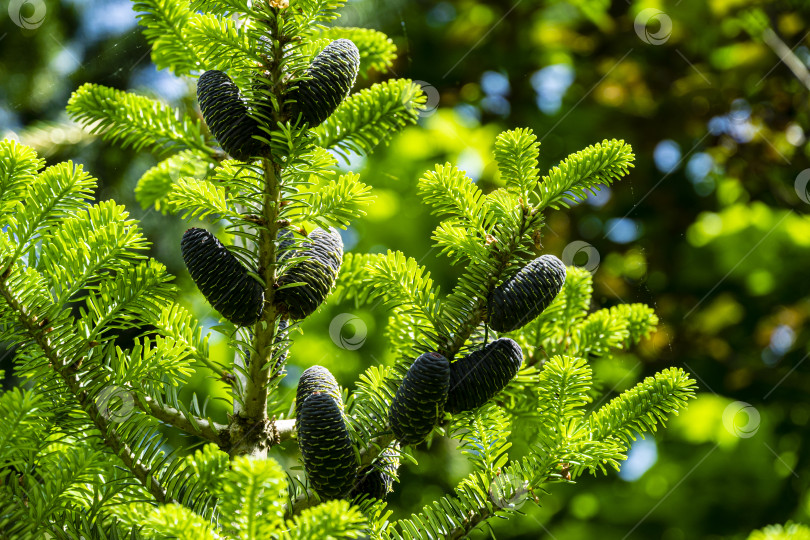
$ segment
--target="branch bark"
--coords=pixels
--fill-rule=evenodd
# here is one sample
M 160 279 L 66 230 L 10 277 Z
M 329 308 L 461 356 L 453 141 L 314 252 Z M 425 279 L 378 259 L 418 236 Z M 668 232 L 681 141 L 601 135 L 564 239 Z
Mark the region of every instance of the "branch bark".
M 136 400 L 136 405 L 148 414 L 165 423 L 169 424 L 190 434 L 201 436 L 223 447 L 223 441 L 220 433 L 228 430 L 228 426 L 224 424 L 220 424 L 201 418 L 195 416 L 187 417 L 177 409 L 160 403 L 151 397 L 146 396 L 141 399 Z

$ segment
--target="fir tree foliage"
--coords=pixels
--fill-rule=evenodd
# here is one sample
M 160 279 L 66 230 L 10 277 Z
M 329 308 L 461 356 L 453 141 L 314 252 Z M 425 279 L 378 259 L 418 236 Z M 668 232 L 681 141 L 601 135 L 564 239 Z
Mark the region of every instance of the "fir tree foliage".
M 459 413 L 431 411 L 426 437 L 453 437 L 474 469 L 455 489 L 409 518 L 393 520 L 384 500 L 342 501 L 358 478 L 389 458 L 416 467 L 412 447 L 393 435 L 388 414 L 402 382 L 416 358 L 433 352 L 454 363 L 499 338 L 485 326 L 488 297 L 537 255 L 544 210 L 566 206 L 624 175 L 632 164 L 632 149 L 622 141 L 604 141 L 572 155 L 541 177 L 539 144 L 530 129 L 501 133 L 494 148 L 503 188 L 485 194 L 453 164 L 438 165 L 418 181 L 417 192 L 442 220 L 433 235 L 437 247 L 461 272 L 453 290 L 441 292 L 425 267 L 403 253 L 345 254 L 337 279 L 336 296 L 360 303 L 383 301 L 391 309 L 386 334 L 398 359 L 391 365 L 374 365 L 360 375 L 345 403 L 328 392 L 309 395 L 331 411 L 342 445 L 339 491 L 329 490 L 329 469 L 315 483 L 300 470 L 286 471 L 268 455 L 274 445 L 295 436 L 295 420 L 281 412 L 292 408 L 277 391 L 294 326 L 274 301 L 280 275 L 306 265 L 312 230 L 348 226 L 371 200 L 372 190 L 353 173 L 337 174 L 335 156 L 369 152 L 416 119 L 425 101 L 417 84 L 393 79 L 356 90 L 315 130 L 292 122 L 283 112 L 289 89 L 305 80 L 309 63 L 335 39 L 350 39 L 360 52 L 360 76 L 391 69 L 394 45 L 381 32 L 334 26 L 341 1 L 139 0 L 135 6 L 157 66 L 194 79 L 207 70 L 225 71 L 244 96 L 248 113 L 261 129 L 255 137 L 269 152 L 230 159 L 198 115 L 143 96 L 92 84 L 79 87 L 68 104 L 69 115 L 108 142 L 151 152 L 158 161 L 139 181 L 136 193 L 140 204 L 189 220 L 203 220 L 264 289 L 261 313 L 253 326 L 236 328 L 226 322 L 219 328 L 238 355 L 225 366 L 209 358 L 209 332 L 181 305 L 165 266 L 148 256 L 149 242 L 124 208 L 112 201 L 93 203 L 96 180 L 74 162 L 45 166 L 33 150 L 8 139 L 0 145 L 0 340 L 15 347 L 15 374 L 27 384 L 0 396 L 0 528 L 11 538 L 273 538 L 461 538 L 490 519 L 515 516 L 514 500 L 538 495 L 550 484 L 617 467 L 634 436 L 655 431 L 694 394 L 694 382 L 679 368 L 666 369 L 591 411 L 594 377 L 588 360 L 628 349 L 653 330 L 658 320 L 647 306 L 631 304 L 590 311 L 592 287 L 588 272 L 569 267 L 562 291 L 537 319 L 507 335 L 522 348 L 521 370 L 483 403 Z M 205 396 L 180 397 L 179 391 L 194 375 L 206 375 L 229 394 L 234 411 L 225 418 L 210 417 Z M 304 458 L 305 471 L 334 459 L 315 422 L 306 426 L 314 458 Z M 170 427 L 211 443 L 190 455 L 171 447 L 162 433 Z M 511 443 L 518 427 L 530 434 L 528 451 L 516 452 Z M 115 339 L 125 329 L 137 335 L 125 348 Z

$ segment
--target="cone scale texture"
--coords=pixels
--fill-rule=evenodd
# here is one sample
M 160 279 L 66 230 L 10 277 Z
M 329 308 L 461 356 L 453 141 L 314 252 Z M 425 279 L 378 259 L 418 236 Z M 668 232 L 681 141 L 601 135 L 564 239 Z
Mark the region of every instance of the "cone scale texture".
M 263 144 L 252 136 L 261 134 L 257 121 L 249 116 L 247 106 L 238 88 L 228 75 L 218 70 L 208 70 L 199 77 L 197 88 L 197 96 L 201 111 L 206 124 L 223 149 L 235 159 L 249 161 L 252 157 L 266 153 Z
M 501 338 L 452 363 L 450 367 L 450 385 L 446 410 L 454 414 L 475 409 L 483 405 L 504 388 L 515 376 L 521 367 L 523 359 L 520 347 L 516 342 L 508 338 Z
M 323 499 L 333 499 L 346 497 L 354 484 L 358 464 L 341 408 L 331 395 L 324 393 L 313 393 L 306 398 L 302 404 L 296 422 L 299 446 L 307 475 L 313 488 Z
M 342 410 L 342 398 L 338 384 L 336 380 L 329 370 L 319 365 L 313 365 L 304 371 L 299 380 L 296 393 L 296 417 L 299 415 L 301 406 L 307 397 L 316 392 L 320 392 L 330 395 L 339 405 Z
M 182 256 L 192 278 L 209 303 L 225 318 L 238 326 L 248 326 L 254 324 L 260 317 L 264 301 L 264 291 L 261 283 L 249 275 L 247 269 L 208 231 L 198 228 L 190 228 L 184 233 L 181 243 Z
M 449 387 L 450 373 L 449 361 L 439 353 L 432 352 L 421 355 L 413 362 L 399 387 L 389 410 L 389 422 L 396 438 L 404 445 L 418 444 L 425 440 L 443 413 Z
M 305 73 L 306 78 L 298 83 L 286 96 L 288 114 L 294 123 L 300 115 L 310 128 L 318 126 L 332 114 L 354 86 L 360 63 L 359 51 L 352 41 L 344 38 L 332 42 L 315 57 Z
M 520 328 L 540 315 L 551 303 L 561 290 L 566 278 L 565 265 L 554 255 L 544 255 L 532 261 L 523 268 L 513 277 L 494 290 L 488 299 L 488 322 L 490 327 L 497 332 L 511 332 Z
M 302 319 L 313 313 L 326 298 L 333 287 L 342 262 L 343 250 L 342 239 L 336 230 L 315 229 L 309 236 L 311 241 L 295 252 L 288 252 L 290 258 L 305 257 L 305 260 L 297 262 L 287 268 L 277 281 L 278 287 L 300 283 L 275 291 L 274 301 L 279 312 L 295 320 Z

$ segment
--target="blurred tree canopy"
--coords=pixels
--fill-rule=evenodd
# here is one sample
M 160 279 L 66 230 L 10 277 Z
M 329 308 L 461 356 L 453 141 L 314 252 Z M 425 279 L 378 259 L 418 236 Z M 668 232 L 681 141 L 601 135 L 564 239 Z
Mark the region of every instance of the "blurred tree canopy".
M 810 103 L 810 4 L 797 1 L 710 0 L 706 2 L 461 0 L 450 2 L 349 0 L 340 24 L 378 28 L 393 38 L 401 54 L 393 72 L 422 82 L 431 106 L 419 123 L 368 159 L 354 155 L 345 165 L 374 187 L 377 199 L 368 216 L 344 234 L 345 247 L 363 252 L 398 249 L 421 257 L 445 290 L 457 274 L 455 267 L 440 266 L 429 235 L 439 221 L 416 203 L 415 180 L 436 163 L 455 162 L 487 192 L 502 185 L 491 152 L 496 133 L 507 128 L 529 126 L 541 137 L 541 166 L 552 166 L 571 152 L 606 138 L 623 138 L 634 146 L 637 164 L 627 180 L 584 201 L 572 212 L 551 214 L 543 243 L 546 250 L 594 272 L 596 308 L 640 300 L 654 305 L 662 322 L 658 332 L 619 363 L 594 363 L 595 375 L 609 397 L 667 365 L 682 366 L 701 381 L 701 396 L 665 432 L 637 443 L 620 474 L 556 488 L 537 508 L 526 504 L 527 517 L 493 529 L 497 538 L 748 538 L 749 531 L 789 520 L 810 523 L 810 402 L 810 346 L 810 153 L 808 107 Z M 87 81 L 157 96 L 192 112 L 196 106 L 193 83 L 154 69 L 129 0 L 11 1 L 0 17 L 0 131 L 33 146 L 52 163 L 69 158 L 85 164 L 103 184 L 99 199 L 115 198 L 142 219 L 155 256 L 166 263 L 183 286 L 191 283 L 179 257 L 179 239 L 187 223 L 138 207 L 133 192 L 136 180 L 155 162 L 151 157 L 101 143 L 67 122 L 63 110 L 71 91 Z M 316 362 L 329 368 L 343 384 L 350 384 L 358 370 L 388 357 L 378 328 L 386 320 L 382 308 L 357 310 L 352 305 L 333 302 L 307 323 L 293 350 L 287 385 L 292 390 L 302 369 Z M 389 498 L 398 518 L 452 487 L 466 472 L 465 463 L 445 447 L 418 454 L 420 469 L 403 467 L 404 485 L 420 487 L 397 491 Z M 213 313 L 196 290 L 186 285 L 186 303 L 201 316 Z M 335 332 L 366 340 L 353 351 L 336 345 Z M 352 313 L 352 322 L 330 332 L 330 322 L 339 313 Z M 211 348 L 228 355 L 224 342 Z M 357 87 L 378 79 L 374 72 Z

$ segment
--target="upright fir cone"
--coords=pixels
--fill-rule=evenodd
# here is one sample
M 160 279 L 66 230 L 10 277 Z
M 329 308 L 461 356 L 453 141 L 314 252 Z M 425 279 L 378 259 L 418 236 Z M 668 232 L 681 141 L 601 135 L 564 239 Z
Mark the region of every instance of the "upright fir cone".
M 566 276 L 566 268 L 562 261 L 553 255 L 543 255 L 530 262 L 513 277 L 494 290 L 489 298 L 487 311 L 489 327 L 498 332 L 513 332 L 536 318 L 547 308 L 562 289 Z
M 396 438 L 404 445 L 418 444 L 425 440 L 442 415 L 447 398 L 450 378 L 450 365 L 447 358 L 436 352 L 430 352 L 422 355 L 415 360 L 407 372 L 397 391 L 389 410 L 389 422 Z
M 354 85 L 360 64 L 359 50 L 350 39 L 339 39 L 332 42 L 315 57 L 305 73 L 306 78 L 297 83 L 285 96 L 286 110 L 294 123 L 300 115 L 310 127 L 316 127 L 326 120 L 336 109 L 349 93 Z
M 208 231 L 198 228 L 190 228 L 184 233 L 181 243 L 182 256 L 192 278 L 209 303 L 224 317 L 239 327 L 253 325 L 259 318 L 262 312 L 264 300 L 264 288 L 257 280 L 249 275 L 247 269 Z
M 305 259 L 290 265 L 278 279 L 277 283 L 279 287 L 291 285 L 277 290 L 274 295 L 274 301 L 279 312 L 295 320 L 304 318 L 314 312 L 326 298 L 333 287 L 342 262 L 343 250 L 342 240 L 338 232 L 333 228 L 328 231 L 321 229 L 316 229 L 309 234 L 311 242 L 302 246 L 300 250 L 288 251 L 283 259 L 303 257 Z
M 307 475 L 315 491 L 324 499 L 345 498 L 352 488 L 356 477 L 358 463 L 345 421 L 342 408 L 334 398 L 326 393 L 316 392 L 306 397 L 301 406 L 296 421 L 299 446 Z
M 392 448 L 388 448 L 382 452 L 378 458 L 370 465 L 363 468 L 358 474 L 357 479 L 349 495 L 350 499 L 361 496 L 366 496 L 377 499 L 384 499 L 391 490 L 392 492 L 393 481 L 400 464 L 398 444 Z
M 299 380 L 296 393 L 296 402 L 295 406 L 296 416 L 298 416 L 301 406 L 305 399 L 316 392 L 324 393 L 333 397 L 342 409 L 342 398 L 338 383 L 329 370 L 319 365 L 313 365 L 305 370 L 302 374 Z
M 483 405 L 504 388 L 515 376 L 521 367 L 523 359 L 521 348 L 516 342 L 508 338 L 501 338 L 450 364 L 450 382 L 446 410 L 454 414 L 475 409 Z
M 248 107 L 239 90 L 227 74 L 217 70 L 208 70 L 199 77 L 197 88 L 197 97 L 203 117 L 209 129 L 224 150 L 234 158 L 243 161 L 249 161 L 252 157 L 265 154 L 266 149 L 262 143 L 252 137 L 262 133 L 256 121 L 248 115 Z

